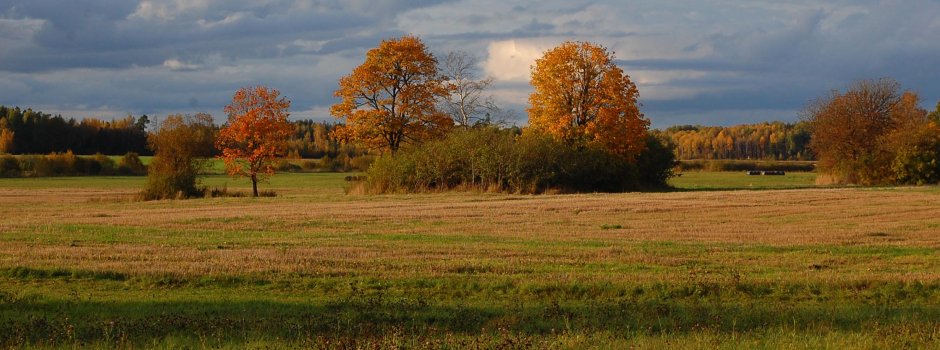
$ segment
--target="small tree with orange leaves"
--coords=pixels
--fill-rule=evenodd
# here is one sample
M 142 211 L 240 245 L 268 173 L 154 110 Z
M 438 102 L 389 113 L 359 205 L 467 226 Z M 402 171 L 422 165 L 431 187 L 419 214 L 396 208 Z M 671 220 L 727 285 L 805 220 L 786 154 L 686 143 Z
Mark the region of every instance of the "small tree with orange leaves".
M 365 63 L 354 69 L 352 74 L 341 79 L 334 95 L 343 100 L 331 107 L 331 113 L 336 119 L 345 121 L 345 126 L 335 128 L 332 135 L 335 140 L 357 142 L 371 149 L 386 149 L 394 152 L 404 145 L 410 143 L 417 143 L 440 136 L 453 127 L 453 120 L 438 110 L 436 104 L 439 98 L 447 94 L 448 90 L 438 70 L 438 62 L 419 39 L 411 36 L 405 36 L 400 39 L 391 39 L 383 41 L 380 46 L 369 51 Z
M 565 43 L 546 52 L 531 69 L 531 84 L 536 90 L 529 96 L 529 124 L 534 131 L 550 134 L 555 138 L 569 143 L 597 146 L 632 161 L 644 150 L 649 122 L 639 111 L 637 99 L 639 95 L 636 86 L 613 61 L 613 56 L 604 47 L 590 43 L 577 41 Z
M 216 144 L 222 153 L 219 158 L 223 159 L 229 174 L 237 178 L 246 177 L 251 179 L 253 187 L 253 196 L 258 197 L 258 181 L 264 181 L 274 174 L 273 160 L 286 154 L 286 142 L 292 131 L 292 124 L 288 121 L 290 101 L 280 96 L 280 91 L 263 86 L 258 86 L 253 88 L 243 88 L 234 95 L 232 103 L 223 109 L 229 115 L 227 123 L 221 130 Z

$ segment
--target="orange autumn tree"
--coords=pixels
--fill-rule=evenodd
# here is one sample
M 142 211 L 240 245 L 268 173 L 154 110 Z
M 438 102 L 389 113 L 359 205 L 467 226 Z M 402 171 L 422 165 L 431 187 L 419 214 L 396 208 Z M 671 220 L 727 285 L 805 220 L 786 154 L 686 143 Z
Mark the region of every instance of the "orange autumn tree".
M 331 113 L 336 119 L 344 121 L 346 125 L 333 130 L 332 136 L 335 140 L 357 142 L 371 149 L 385 149 L 394 152 L 405 144 L 414 143 L 441 136 L 453 126 L 453 120 L 437 109 L 437 100 L 449 92 L 438 69 L 438 62 L 417 37 L 405 36 L 400 39 L 391 39 L 383 41 L 380 46 L 369 51 L 365 62 L 339 81 L 339 88 L 333 95 L 343 100 L 332 106 Z
M 274 174 L 273 162 L 277 157 L 286 155 L 286 141 L 290 136 L 293 129 L 291 124 L 288 120 L 290 101 L 280 96 L 280 91 L 263 86 L 259 86 L 252 88 L 243 88 L 234 95 L 232 103 L 223 109 L 229 118 L 226 124 L 221 130 L 216 144 L 222 153 L 219 158 L 223 159 L 228 173 L 238 178 L 247 177 L 251 179 L 253 187 L 253 196 L 258 197 L 257 182 L 264 181 Z
M 890 78 L 858 80 L 847 86 L 846 92 L 834 90 L 810 102 L 801 112 L 801 118 L 809 122 L 813 129 L 810 145 L 818 157 L 820 170 L 832 182 L 870 185 L 894 183 L 896 179 L 891 167 L 899 149 L 903 149 L 927 124 L 927 112 L 920 108 L 920 100 L 917 94 L 902 89 L 898 82 Z
M 600 147 L 632 161 L 644 150 L 649 121 L 639 112 L 638 93 L 636 86 L 613 61 L 613 56 L 605 47 L 590 43 L 577 41 L 565 43 L 546 52 L 532 67 L 531 84 L 536 90 L 529 96 L 529 124 L 534 131 L 550 134 L 557 139 L 572 143 Z

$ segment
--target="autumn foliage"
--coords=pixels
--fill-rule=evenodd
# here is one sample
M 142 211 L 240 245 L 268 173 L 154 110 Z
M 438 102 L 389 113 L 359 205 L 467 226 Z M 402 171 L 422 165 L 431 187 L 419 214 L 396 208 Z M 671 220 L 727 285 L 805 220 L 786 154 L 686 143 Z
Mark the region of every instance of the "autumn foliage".
M 535 131 L 544 132 L 567 142 L 596 146 L 632 160 L 644 149 L 649 122 L 639 111 L 637 99 L 639 95 L 636 86 L 613 61 L 613 55 L 602 46 L 579 41 L 565 43 L 546 52 L 542 58 L 537 60 L 531 72 L 531 83 L 536 91 L 529 96 L 529 124 Z
M 292 124 L 288 121 L 290 101 L 280 96 L 280 91 L 263 86 L 243 88 L 234 95 L 232 103 L 223 109 L 228 115 L 228 121 L 220 132 L 216 144 L 222 154 L 218 157 L 223 159 L 228 173 L 238 178 L 247 177 L 251 179 L 253 187 L 253 196 L 258 196 L 257 183 L 274 174 L 275 169 L 272 165 L 276 158 L 286 154 L 286 142 L 293 131 Z
M 930 130 L 925 111 L 919 107 L 920 99 L 915 93 L 901 90 L 900 84 L 889 78 L 874 80 L 859 80 L 848 86 L 845 92 L 834 90 L 807 105 L 802 112 L 802 117 L 811 122 L 813 130 L 811 144 L 818 157 L 822 171 L 840 183 L 873 184 L 893 183 L 898 181 L 898 173 L 892 170 L 900 151 L 907 149 L 919 138 L 929 139 Z
M 14 138 L 15 134 L 6 126 L 6 119 L 0 119 L 0 154 L 5 154 L 14 152 Z
M 391 39 L 383 41 L 380 46 L 369 51 L 365 62 L 353 70 L 352 74 L 339 80 L 339 89 L 333 94 L 342 101 L 332 106 L 331 113 L 336 119 L 345 122 L 345 126 L 334 130 L 332 136 L 337 140 L 360 143 L 371 149 L 380 149 L 394 151 L 409 143 L 420 143 L 428 139 L 441 136 L 454 125 L 453 120 L 437 109 L 437 100 L 449 92 L 438 70 L 438 62 L 417 37 L 405 36 L 400 39 Z
M 198 177 L 201 171 L 208 166 L 205 157 L 209 156 L 215 136 L 215 131 L 213 119 L 210 115 L 201 113 L 194 116 L 177 114 L 168 116 L 158 126 L 157 130 L 149 135 L 148 139 L 149 147 L 156 153 L 149 166 L 147 182 L 142 195 L 144 199 L 184 198 L 201 195 L 201 191 L 198 187 Z

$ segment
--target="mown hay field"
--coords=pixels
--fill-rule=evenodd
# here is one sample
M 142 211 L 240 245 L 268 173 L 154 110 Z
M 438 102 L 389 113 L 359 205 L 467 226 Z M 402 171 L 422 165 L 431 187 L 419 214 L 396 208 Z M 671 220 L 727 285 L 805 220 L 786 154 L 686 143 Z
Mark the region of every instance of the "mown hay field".
M 864 188 L 815 188 L 810 173 L 786 177 L 748 177 L 739 173 L 688 173 L 674 182 L 681 190 L 657 193 L 528 195 L 461 193 L 373 196 L 345 195 L 343 174 L 282 174 L 268 185 L 279 193 L 275 198 L 220 198 L 177 201 L 136 202 L 131 199 L 144 178 L 0 179 L 0 348 L 105 348 L 513 348 L 938 348 L 940 341 L 940 190 L 936 187 Z M 247 183 L 217 176 L 206 179 L 207 185 L 243 189 Z

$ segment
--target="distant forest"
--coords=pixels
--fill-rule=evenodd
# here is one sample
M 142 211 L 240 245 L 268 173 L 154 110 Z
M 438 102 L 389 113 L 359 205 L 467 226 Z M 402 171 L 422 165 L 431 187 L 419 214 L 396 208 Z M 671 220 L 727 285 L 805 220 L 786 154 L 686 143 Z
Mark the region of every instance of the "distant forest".
M 0 106 L 0 138 L 0 147 L 4 148 L 0 153 L 25 154 L 46 154 L 54 152 L 65 152 L 70 150 L 76 154 L 93 154 L 98 153 L 114 155 L 136 152 L 142 155 L 153 155 L 147 147 L 147 137 L 145 129 L 147 116 L 136 118 L 129 116 L 125 119 L 108 122 L 97 119 L 86 119 L 79 121 L 72 118 L 67 119 L 60 115 L 55 116 L 30 109 L 10 108 Z
M 142 155 L 152 155 L 153 151 L 147 147 L 147 126 L 151 121 L 147 114 L 139 117 L 129 116 L 120 120 L 108 121 L 92 118 L 80 120 L 44 113 L 30 109 L 22 110 L 18 107 L 12 108 L 0 106 L 0 153 L 21 154 L 36 154 L 63 153 L 71 150 L 74 154 L 89 155 L 99 153 L 109 155 L 122 155 L 132 151 Z M 365 150 L 349 145 L 342 145 L 330 139 L 329 134 L 337 124 L 305 120 L 293 121 L 294 131 L 288 143 L 288 158 L 320 158 L 327 156 L 334 158 L 342 153 L 352 157 L 363 154 Z
M 708 159 L 761 159 L 784 160 L 813 160 L 814 156 L 808 147 L 811 135 L 808 122 L 786 123 L 776 121 L 757 124 L 745 124 L 728 127 L 691 125 L 672 126 L 663 131 L 655 130 L 653 134 L 665 139 L 675 146 L 676 154 L 680 160 Z
M 152 151 L 147 147 L 147 125 L 152 121 L 145 115 L 138 117 L 129 116 L 121 120 L 107 121 L 92 118 L 79 121 L 73 118 L 67 119 L 60 115 L 52 115 L 29 109 L 11 108 L 0 106 L 0 131 L 6 130 L 12 138 L 4 153 L 19 154 L 44 154 L 71 151 L 77 154 L 96 154 L 121 155 L 131 151 L 143 155 L 153 155 Z M 653 134 L 667 140 L 674 145 L 678 158 L 683 160 L 702 159 L 747 159 L 812 160 L 814 155 L 807 149 L 811 136 L 807 122 L 788 123 L 777 122 L 769 122 L 758 124 L 747 124 L 728 127 L 716 126 L 684 125 L 668 127 L 664 130 L 653 130 Z M 335 157 L 341 153 L 353 156 L 364 154 L 364 150 L 349 145 L 345 146 L 329 138 L 330 133 L 337 124 L 304 120 L 294 121 L 294 133 L 288 142 L 289 158 L 310 158 Z

